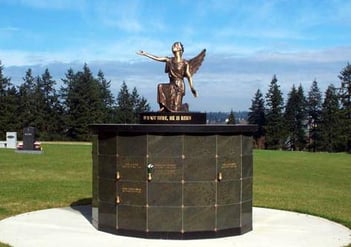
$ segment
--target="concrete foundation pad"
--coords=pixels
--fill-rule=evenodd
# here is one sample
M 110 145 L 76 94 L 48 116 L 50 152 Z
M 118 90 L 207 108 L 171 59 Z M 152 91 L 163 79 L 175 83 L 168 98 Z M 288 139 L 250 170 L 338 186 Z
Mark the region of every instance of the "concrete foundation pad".
M 71 208 L 61 208 L 42 210 L 23 214 L 11 217 L 0 221 L 0 241 L 15 247 L 33 247 L 84 246 L 88 247 L 103 246 L 118 246 L 173 247 L 177 246 L 182 247 L 194 247 L 198 246 L 205 247 L 222 246 L 239 247 L 276 247 L 280 246 L 289 247 L 309 247 L 313 246 L 324 247 L 340 247 L 345 246 L 351 243 L 351 230 L 344 226 L 322 218 L 293 212 L 261 208 L 253 208 L 253 231 L 237 236 L 212 239 L 188 240 L 175 240 L 147 239 L 114 235 L 96 230 L 91 223 L 91 206 L 80 206 Z

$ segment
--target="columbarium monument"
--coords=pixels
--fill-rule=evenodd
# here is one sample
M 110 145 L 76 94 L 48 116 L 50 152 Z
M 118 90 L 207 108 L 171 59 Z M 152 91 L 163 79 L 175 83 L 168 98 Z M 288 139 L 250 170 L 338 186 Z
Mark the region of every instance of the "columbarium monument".
M 115 234 L 147 238 L 182 239 L 211 238 L 244 234 L 252 229 L 252 198 L 253 170 L 252 135 L 257 127 L 253 125 L 214 125 L 206 124 L 206 113 L 189 112 L 189 105 L 182 102 L 185 91 L 184 77 L 188 81 L 191 93 L 196 97 L 197 93 L 193 84 L 192 76 L 200 67 L 206 53 L 205 49 L 192 59 L 186 60 L 182 58 L 184 47 L 179 41 L 172 45 L 173 57 L 159 57 L 140 50 L 137 54 L 165 63 L 165 71 L 168 75 L 170 82 L 157 84 L 157 100 L 160 107 L 159 112 L 149 112 L 140 114 L 140 124 L 95 124 L 91 126 L 93 133 L 93 183 L 92 218 L 93 224 L 97 229 Z

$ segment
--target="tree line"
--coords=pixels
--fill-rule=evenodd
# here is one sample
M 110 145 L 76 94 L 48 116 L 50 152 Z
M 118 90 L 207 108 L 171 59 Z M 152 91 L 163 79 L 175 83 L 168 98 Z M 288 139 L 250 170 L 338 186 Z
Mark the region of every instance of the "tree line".
M 323 95 L 316 80 L 313 81 L 309 90 L 306 95 L 302 86 L 293 85 L 285 102 L 276 75 L 274 75 L 267 91 L 265 97 L 258 88 L 253 98 L 251 106 L 249 110 L 248 119 L 249 123 L 258 125 L 258 129 L 254 135 L 255 144 L 257 148 L 272 149 L 299 150 L 337 152 L 351 152 L 351 66 L 348 62 L 337 77 L 340 79 L 340 87 L 336 87 L 332 84 L 329 85 Z
M 11 78 L 5 76 L 3 72 L 3 66 L 0 60 L 0 140 L 5 139 L 6 131 L 14 131 L 18 132 L 19 138 L 22 138 L 22 132 L 24 127 L 32 126 L 37 129 L 37 139 L 42 140 L 89 140 L 90 136 L 89 125 L 93 123 L 137 123 L 139 112 L 149 111 L 150 107 L 146 99 L 139 95 L 135 87 L 130 91 L 124 81 L 116 98 L 113 95 L 110 88 L 111 82 L 106 79 L 102 71 L 100 69 L 95 77 L 86 63 L 81 70 L 75 71 L 71 68 L 67 71 L 58 89 L 58 84 L 53 78 L 47 68 L 41 75 L 34 75 L 30 68 L 26 71 L 21 84 L 17 86 L 12 83 Z

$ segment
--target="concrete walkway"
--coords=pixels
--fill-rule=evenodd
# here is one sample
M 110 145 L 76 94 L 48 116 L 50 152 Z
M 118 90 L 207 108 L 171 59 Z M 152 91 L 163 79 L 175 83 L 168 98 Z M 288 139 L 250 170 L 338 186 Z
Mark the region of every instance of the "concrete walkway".
M 351 230 L 341 225 L 322 218 L 297 213 L 278 210 L 259 208 L 253 208 L 253 231 L 249 232 L 244 235 L 214 239 L 188 240 L 164 240 L 146 239 L 120 236 L 97 231 L 91 224 L 91 206 L 78 206 L 80 207 L 50 209 L 31 212 L 11 217 L 0 221 L 0 241 L 9 244 L 14 247 L 59 247 L 82 246 L 89 247 L 102 246 L 135 247 L 159 247 L 163 246 L 172 247 L 213 247 L 217 246 L 222 247 L 269 247 L 314 247 L 340 247 L 345 246 L 351 243 Z

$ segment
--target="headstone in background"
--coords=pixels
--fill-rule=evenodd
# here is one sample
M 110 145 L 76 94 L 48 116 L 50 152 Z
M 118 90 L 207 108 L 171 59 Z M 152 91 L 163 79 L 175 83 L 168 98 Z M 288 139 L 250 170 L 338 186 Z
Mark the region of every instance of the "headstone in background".
M 6 138 L 7 148 L 9 148 L 16 149 L 17 143 L 17 132 L 6 132 Z
M 35 150 L 34 146 L 35 138 L 35 128 L 33 127 L 27 127 L 23 129 L 23 150 Z

